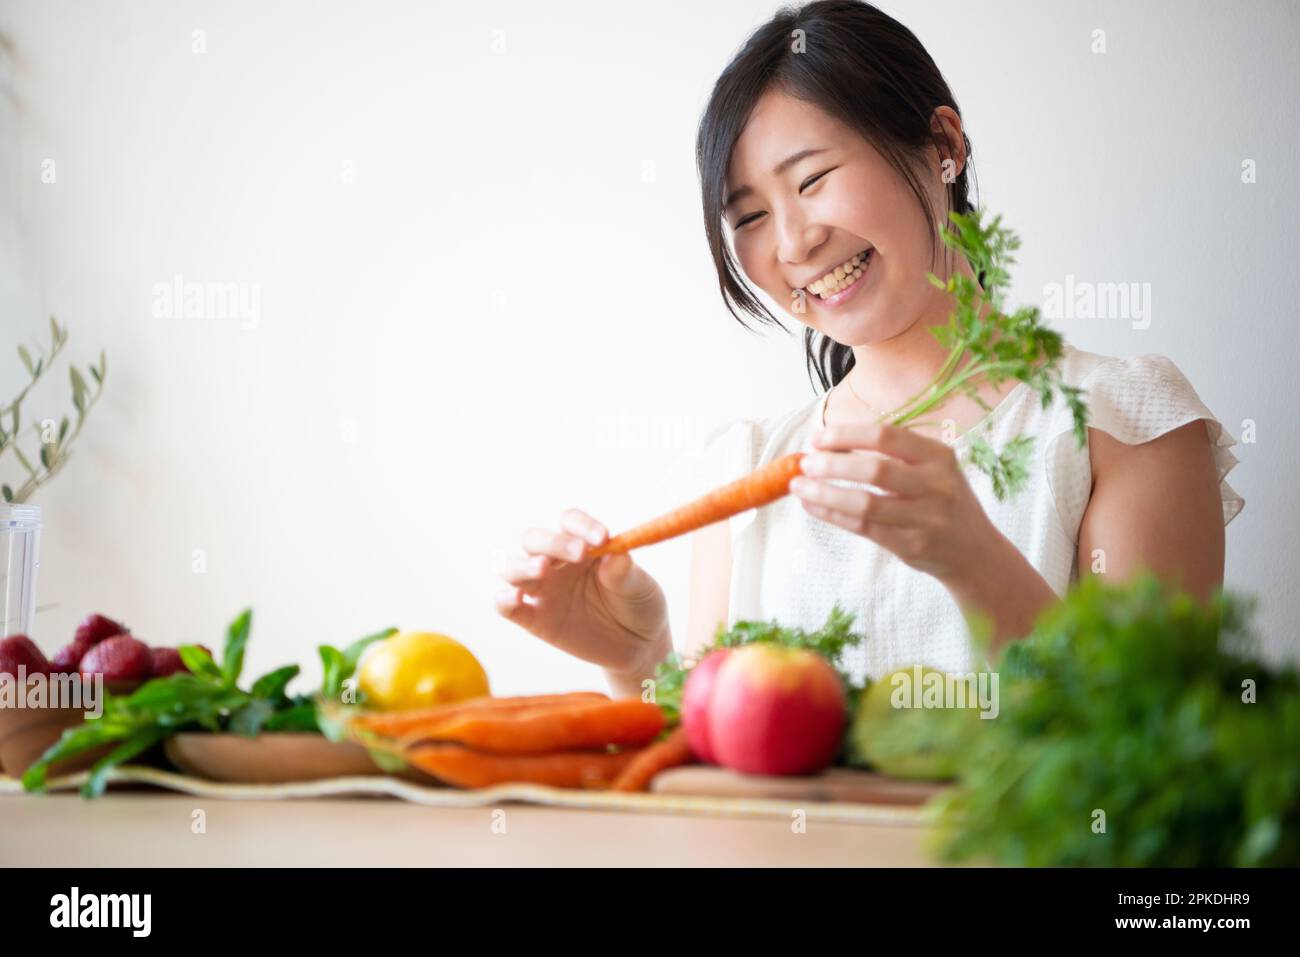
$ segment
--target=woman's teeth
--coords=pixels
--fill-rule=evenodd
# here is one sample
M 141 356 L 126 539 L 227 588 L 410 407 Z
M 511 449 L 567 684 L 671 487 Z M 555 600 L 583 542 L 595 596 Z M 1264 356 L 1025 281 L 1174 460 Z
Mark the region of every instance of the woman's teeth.
M 826 299 L 845 289 L 862 277 L 863 273 L 862 268 L 872 250 L 868 249 L 856 255 L 849 260 L 839 265 L 820 279 L 813 282 L 807 287 L 807 291 Z

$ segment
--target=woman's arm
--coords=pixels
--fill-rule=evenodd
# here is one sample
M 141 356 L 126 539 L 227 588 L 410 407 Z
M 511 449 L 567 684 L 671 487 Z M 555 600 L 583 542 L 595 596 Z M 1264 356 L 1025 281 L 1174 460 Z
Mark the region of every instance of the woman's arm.
M 1038 614 L 1058 597 L 1018 549 L 993 525 L 963 474 L 953 447 L 894 426 L 874 424 L 831 427 L 813 435 L 813 445 L 828 451 L 806 455 L 791 488 L 809 513 L 875 541 L 913 567 L 932 575 L 946 586 L 963 611 L 987 618 L 992 626 L 992 653 L 1008 641 L 1028 635 Z M 1080 572 L 1097 568 L 1118 581 L 1146 568 L 1168 583 L 1204 599 L 1222 582 L 1224 543 L 1222 512 L 1213 453 L 1203 420 L 1196 420 L 1143 444 L 1127 445 L 1099 430 L 1088 430 L 1093 484 L 1078 540 Z M 842 478 L 864 483 L 895 494 L 883 495 L 831 485 L 815 477 Z
M 1224 532 L 1217 474 L 1203 419 L 1196 420 L 1143 444 L 1128 445 L 1100 430 L 1088 430 L 1093 487 L 1079 530 L 1078 559 L 1080 575 L 1096 573 L 1120 582 L 1147 568 L 1171 586 L 1184 588 L 1203 601 L 1223 582 Z M 1009 541 L 997 532 L 981 561 L 967 563 L 965 576 L 945 583 L 963 610 L 986 616 L 994 626 L 992 653 L 1010 641 L 1028 634 L 1037 615 L 1058 598 L 1047 583 Z
M 1089 440 L 1093 477 L 1093 491 L 1081 523 L 1078 544 L 1079 575 L 1094 573 L 1122 582 L 1146 567 L 1168 584 L 1206 600 L 1224 581 L 1225 535 L 1218 476 L 1204 420 L 1196 420 L 1140 445 L 1128 445 L 1103 432 L 1090 429 Z

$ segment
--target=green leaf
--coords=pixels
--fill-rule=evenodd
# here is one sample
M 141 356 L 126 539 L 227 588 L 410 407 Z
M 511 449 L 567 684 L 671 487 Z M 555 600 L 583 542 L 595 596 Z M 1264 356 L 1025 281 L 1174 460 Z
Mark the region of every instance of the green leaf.
M 232 712 L 229 723 L 229 730 L 233 733 L 249 737 L 254 737 L 261 731 L 264 724 L 275 713 L 275 706 L 273 702 L 263 698 L 253 697 L 245 705 Z
M 83 399 L 88 388 L 83 376 L 76 366 L 69 364 L 69 370 L 71 383 L 74 395 L 74 401 L 78 399 Z
M 2 493 L 5 502 L 12 502 L 14 495 L 12 488 L 8 484 L 4 484 L 0 489 L 0 493 Z
M 344 677 L 350 677 L 358 664 L 363 653 L 371 644 L 385 639 L 397 633 L 398 629 L 394 627 L 389 627 L 357 640 L 348 646 L 343 652 L 348 672 Z
M 22 783 L 25 790 L 32 791 L 44 789 L 48 772 L 52 765 L 86 751 L 129 736 L 131 730 L 100 719 L 75 726 L 64 731 L 59 740 L 49 747 L 24 773 Z
M 145 728 L 135 733 L 93 766 L 89 777 L 82 789 L 82 795 L 87 798 L 99 797 L 104 791 L 107 784 L 107 776 L 110 771 L 147 750 L 166 736 L 166 731 L 158 728 Z
M 227 684 L 233 687 L 237 682 L 242 670 L 245 650 L 250 632 L 252 608 L 243 611 L 229 626 L 223 656 L 222 674 Z
M 338 649 L 328 645 L 318 646 L 318 653 L 323 666 L 323 674 L 321 690 L 322 696 L 332 699 L 338 697 L 341 692 L 344 679 L 344 672 L 347 666 L 344 653 Z
M 69 429 L 70 425 L 68 417 L 64 416 L 59 427 L 57 443 L 61 445 L 65 438 Z
M 210 653 L 205 649 L 196 645 L 183 645 L 178 648 L 178 652 L 184 665 L 193 675 L 206 679 L 217 681 L 224 681 L 222 670 L 217 666 Z
M 299 665 L 288 665 L 275 670 L 264 675 L 254 682 L 251 689 L 251 694 L 256 698 L 278 701 L 284 697 L 287 685 L 300 673 Z
M 322 730 L 317 723 L 317 711 L 315 705 L 308 699 L 299 699 L 287 709 L 279 711 L 268 720 L 265 726 L 265 731 L 286 732 L 318 733 Z
M 35 478 L 37 472 L 21 449 L 20 445 L 14 444 L 13 449 L 15 455 L 26 470 Z
M 21 359 L 28 372 L 31 377 L 35 378 L 37 374 L 33 361 L 29 352 L 24 345 L 19 344 L 17 348 Z
M 318 651 L 324 667 L 324 675 L 321 691 L 322 696 L 333 699 L 338 697 L 343 689 L 343 683 L 354 675 L 358 664 L 364 652 L 370 645 L 387 638 L 396 633 L 398 629 L 390 627 L 357 640 L 341 651 L 331 646 L 325 645 L 319 647 Z

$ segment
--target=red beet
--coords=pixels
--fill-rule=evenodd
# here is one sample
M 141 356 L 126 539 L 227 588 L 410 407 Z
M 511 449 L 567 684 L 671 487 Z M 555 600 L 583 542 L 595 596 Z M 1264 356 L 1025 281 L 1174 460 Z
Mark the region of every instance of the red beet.
M 150 673 L 153 678 L 165 677 L 178 672 L 188 672 L 177 649 L 169 647 L 159 647 L 150 649 L 151 661 Z
M 19 674 L 19 667 L 24 666 L 27 674 L 49 674 L 50 664 L 44 655 L 31 639 L 25 635 L 15 634 L 0 640 L 0 674 L 10 675 L 16 678 Z
M 89 678 L 96 674 L 102 674 L 105 681 L 122 681 L 143 679 L 149 676 L 151 668 L 150 648 L 142 642 L 128 635 L 120 634 L 101 641 L 89 650 L 80 662 L 80 672 L 83 678 Z
M 88 647 L 95 645 L 108 638 L 117 635 L 127 633 L 128 629 L 124 626 L 98 613 L 90 615 L 78 626 L 74 635 L 74 641 L 84 641 Z

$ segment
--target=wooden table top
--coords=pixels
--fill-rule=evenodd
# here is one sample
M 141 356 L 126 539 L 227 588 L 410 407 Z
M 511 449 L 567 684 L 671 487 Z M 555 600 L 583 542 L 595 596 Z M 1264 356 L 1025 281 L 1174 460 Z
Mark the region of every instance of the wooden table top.
M 833 823 L 809 819 L 802 834 L 788 820 L 586 810 L 516 804 L 495 808 L 426 807 L 384 798 L 329 798 L 309 800 L 219 800 L 151 790 L 114 791 L 89 803 L 75 794 L 0 795 L 0 866 L 794 866 L 924 866 L 934 863 L 923 850 L 925 828 L 887 823 Z M 205 832 L 195 833 L 198 819 Z

